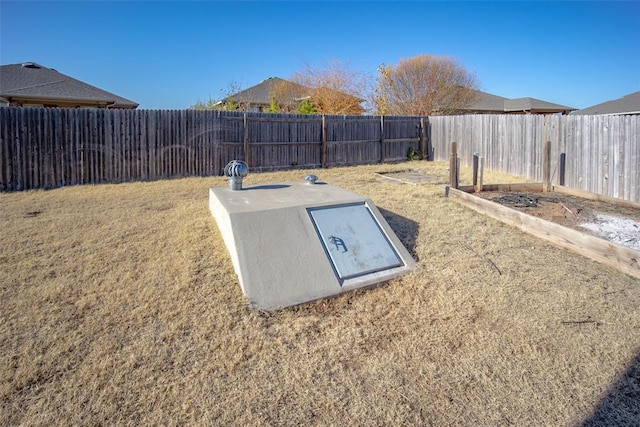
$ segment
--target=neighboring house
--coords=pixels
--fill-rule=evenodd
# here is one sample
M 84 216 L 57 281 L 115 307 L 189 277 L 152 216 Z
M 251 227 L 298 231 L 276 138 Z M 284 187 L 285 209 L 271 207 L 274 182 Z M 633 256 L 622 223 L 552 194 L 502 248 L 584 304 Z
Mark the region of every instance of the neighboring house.
M 621 98 L 604 102 L 596 105 L 572 112 L 571 114 L 580 115 L 640 115 L 640 91 L 626 95 Z
M 276 77 L 269 77 L 258 84 L 228 96 L 215 105 L 224 105 L 229 98 L 243 110 L 251 112 L 261 112 L 270 106 L 272 97 L 278 92 L 283 91 L 286 87 L 287 95 L 291 98 L 289 102 L 298 102 L 308 97 L 311 92 L 310 88 Z
M 277 103 L 286 109 L 294 111 L 302 100 L 311 98 L 316 90 L 278 77 L 269 77 L 258 84 L 236 93 L 230 95 L 215 105 L 225 105 L 230 98 L 235 103 L 240 106 L 240 109 L 251 112 L 261 112 L 270 107 L 272 98 L 276 98 Z M 356 109 L 358 115 L 365 111 L 359 104 L 364 101 L 356 97 L 344 93 L 336 92 L 341 96 L 351 99 L 353 104 L 357 105 Z
M 279 104 L 294 110 L 303 99 L 311 98 L 314 93 L 314 89 L 276 77 L 270 77 L 252 87 L 230 95 L 216 104 L 220 106 L 225 105 L 228 99 L 232 99 L 242 110 L 253 112 L 261 112 L 270 107 L 272 98 L 276 97 Z M 476 95 L 474 100 L 461 114 L 569 114 L 574 108 L 532 98 L 522 98 L 510 99 L 475 90 Z M 344 94 L 341 95 L 353 98 L 359 109 L 358 115 L 365 111 L 359 105 L 364 100 Z
M 567 114 L 577 109 L 529 97 L 510 99 L 475 90 L 476 94 L 475 100 L 464 110 L 466 114 L 563 114 Z
M 0 105 L 32 107 L 59 107 L 72 108 L 81 107 L 134 109 L 138 107 L 137 103 L 85 83 L 60 73 L 53 69 L 31 62 L 0 66 Z

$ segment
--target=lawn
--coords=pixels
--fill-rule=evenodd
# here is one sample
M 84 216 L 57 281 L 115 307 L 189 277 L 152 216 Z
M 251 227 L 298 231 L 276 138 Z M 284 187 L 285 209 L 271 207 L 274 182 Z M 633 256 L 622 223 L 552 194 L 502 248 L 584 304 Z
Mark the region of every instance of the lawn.
M 633 425 L 640 413 L 640 282 L 615 270 L 552 245 L 468 209 L 444 197 L 444 184 L 449 177 L 445 162 L 421 162 L 314 170 L 321 180 L 373 199 L 418 263 L 414 272 L 379 286 L 273 312 L 256 311 L 246 304 L 218 228 L 208 209 L 208 188 L 227 185 L 223 177 L 193 178 L 143 183 L 68 187 L 54 190 L 0 194 L 0 425 L 424 425 Z M 412 185 L 382 179 L 374 173 L 411 168 L 433 177 L 435 182 Z M 301 181 L 307 169 L 248 175 L 244 185 Z M 484 182 L 523 182 L 521 178 L 485 171 Z M 462 169 L 461 182 L 470 182 L 470 170 Z

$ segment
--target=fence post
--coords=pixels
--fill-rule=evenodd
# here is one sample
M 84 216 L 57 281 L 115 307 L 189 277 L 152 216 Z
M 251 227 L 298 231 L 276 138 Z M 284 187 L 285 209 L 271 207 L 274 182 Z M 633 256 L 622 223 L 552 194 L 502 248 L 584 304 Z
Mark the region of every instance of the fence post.
M 426 131 L 424 121 L 424 117 L 420 117 L 420 148 L 422 155 L 422 159 L 427 160 L 428 160 L 428 156 L 426 140 Z
M 381 115 L 380 118 L 380 163 L 384 163 L 385 158 L 385 154 L 384 133 L 384 116 Z
M 450 162 L 449 167 L 450 175 L 449 182 L 451 187 L 457 189 L 459 185 L 458 165 L 457 152 L 457 142 L 452 142 L 450 150 Z
M 565 184 L 565 177 L 566 157 L 566 153 L 560 153 L 559 162 L 559 172 L 558 181 L 559 185 L 564 186 Z
M 322 115 L 321 130 L 321 149 L 322 151 L 321 156 L 322 168 L 326 168 L 327 166 L 327 141 L 326 122 L 326 118 L 324 114 Z
M 244 160 L 247 165 L 250 165 L 249 146 L 249 138 L 248 123 L 247 112 L 244 112 L 243 118 L 244 134 Z
M 551 188 L 550 176 L 551 177 L 550 171 L 551 161 L 550 162 L 551 145 L 550 141 L 545 141 L 543 145 L 543 161 L 542 165 L 543 169 L 543 192 L 550 192 Z

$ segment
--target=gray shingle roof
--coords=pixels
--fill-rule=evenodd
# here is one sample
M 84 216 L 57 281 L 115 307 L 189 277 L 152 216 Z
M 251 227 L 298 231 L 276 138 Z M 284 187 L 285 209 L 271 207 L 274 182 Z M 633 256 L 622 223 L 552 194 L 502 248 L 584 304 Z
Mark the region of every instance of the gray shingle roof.
M 553 103 L 529 97 L 521 98 L 511 99 L 505 100 L 505 112 L 518 112 L 522 111 L 531 112 L 564 112 L 568 113 L 576 108 L 574 108 Z
M 621 98 L 604 102 L 590 107 L 575 111 L 571 114 L 582 115 L 595 115 L 599 114 L 603 115 L 626 114 L 640 114 L 640 91 L 626 95 Z
M 476 96 L 474 101 L 466 110 L 470 112 L 489 113 L 514 113 L 521 112 L 544 113 L 558 113 L 556 112 L 568 113 L 576 108 L 561 105 L 529 97 L 510 99 L 480 91 L 476 91 Z
M 276 77 L 269 77 L 256 85 L 229 96 L 236 102 L 248 104 L 257 104 L 266 105 L 270 104 L 274 91 L 278 84 L 287 84 L 289 94 L 292 95 L 298 99 L 301 99 L 309 96 L 312 91 L 310 88 Z
M 0 96 L 9 99 L 13 98 L 26 99 L 42 99 L 68 101 L 76 101 L 102 103 L 122 108 L 135 108 L 139 105 L 132 101 L 90 85 L 48 68 L 35 63 L 20 63 L 0 66 Z
M 473 103 L 466 109 L 474 111 L 487 111 L 504 112 L 505 103 L 508 99 L 503 97 L 479 91 L 475 91 L 476 95 Z
M 297 102 L 303 99 L 308 98 L 314 93 L 315 89 L 287 80 L 277 77 L 269 77 L 258 84 L 234 94 L 229 95 L 227 98 L 231 98 L 236 102 L 245 104 L 260 105 L 269 105 L 271 101 L 271 97 L 276 93 L 281 92 L 281 95 L 288 97 L 288 100 L 278 100 L 286 102 Z M 353 96 L 331 89 L 327 89 L 348 96 Z M 359 102 L 365 101 L 357 97 L 352 97 Z M 285 86 L 278 91 L 278 85 L 285 85 Z

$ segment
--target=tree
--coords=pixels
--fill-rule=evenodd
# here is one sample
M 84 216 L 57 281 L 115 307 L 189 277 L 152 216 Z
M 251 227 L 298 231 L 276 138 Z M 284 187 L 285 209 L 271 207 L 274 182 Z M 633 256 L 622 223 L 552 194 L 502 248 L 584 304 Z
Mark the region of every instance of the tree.
M 276 99 L 278 101 L 279 111 L 285 113 L 296 113 L 301 100 L 306 99 L 309 95 L 309 88 L 288 80 L 278 79 L 273 85 L 271 89 L 270 95 L 272 99 Z
M 351 69 L 349 65 L 336 60 L 325 63 L 322 67 L 316 67 L 306 64 L 303 70 L 294 74 L 291 78 L 293 82 L 311 89 L 308 95 L 311 103 L 315 106 L 318 113 L 323 114 L 361 114 L 364 110 L 360 104 L 364 101 L 363 95 L 367 86 L 367 78 L 360 73 Z
M 213 100 L 210 95 L 209 98 L 206 102 L 202 102 L 198 99 L 195 104 L 189 107 L 189 109 L 206 110 L 236 111 L 239 107 L 233 98 L 232 94 L 239 92 L 241 89 L 241 85 L 237 82 L 233 81 L 228 84 L 226 89 L 220 91 L 224 95 L 218 100 Z
M 222 99 L 219 101 L 214 100 L 210 97 L 205 103 L 199 100 L 193 105 L 189 107 L 189 109 L 202 110 L 213 110 L 230 111 L 234 111 L 238 109 L 237 103 L 234 101 L 233 97 L 229 96 L 229 97 Z
M 297 113 L 302 114 L 317 114 L 318 112 L 316 107 L 313 103 L 310 98 L 305 98 L 299 104 L 297 109 Z
M 378 69 L 378 80 L 376 85 L 374 102 L 378 114 L 409 115 L 439 115 L 456 114 L 473 102 L 475 96 L 476 78 L 453 59 L 448 57 L 429 55 L 419 55 L 406 59 L 401 59 L 396 66 L 387 66 L 383 63 Z
M 232 96 L 228 96 L 227 98 L 222 100 L 222 105 L 223 105 L 222 109 L 228 111 L 236 111 L 238 108 L 238 104 L 237 104 Z
M 270 102 L 270 106 L 264 109 L 263 111 L 267 113 L 276 113 L 280 112 L 280 108 L 278 103 L 275 97 L 273 96 L 272 95 Z
M 198 99 L 195 104 L 188 107 L 189 109 L 202 110 L 213 110 L 217 109 L 216 106 L 216 101 L 214 100 L 209 96 L 208 100 L 204 102 L 203 102 Z

